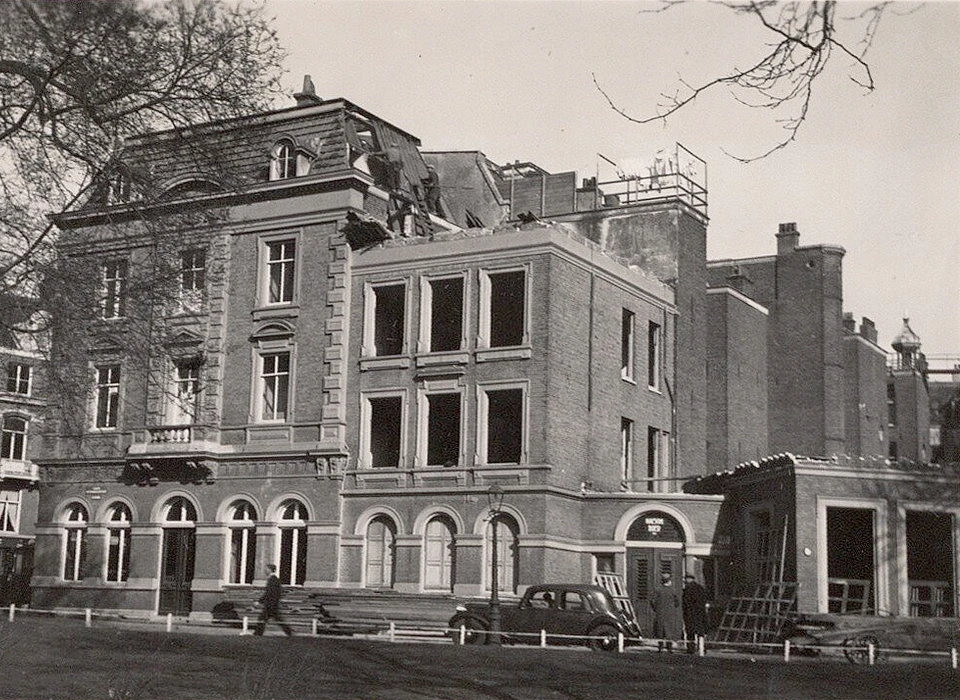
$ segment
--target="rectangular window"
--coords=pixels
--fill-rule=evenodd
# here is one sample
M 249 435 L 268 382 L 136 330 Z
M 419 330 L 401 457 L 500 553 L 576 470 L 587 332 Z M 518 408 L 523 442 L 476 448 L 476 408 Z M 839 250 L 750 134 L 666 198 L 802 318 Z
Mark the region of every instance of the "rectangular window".
M 126 311 L 125 307 L 127 290 L 128 268 L 126 260 L 115 260 L 104 263 L 102 270 L 102 318 L 109 319 L 124 317 Z
M 7 491 L 5 490 L 0 490 L 0 532 L 18 532 L 19 528 L 20 504 L 20 491 L 16 490 Z
M 7 372 L 6 391 L 23 395 L 30 395 L 31 391 L 32 366 L 20 363 L 10 363 L 7 367 Z
M 368 466 L 372 468 L 394 468 L 400 466 L 401 452 L 402 418 L 402 396 L 384 396 L 382 397 L 371 397 L 367 399 L 367 419 L 365 427 Z
M 621 376 L 623 380 L 633 381 L 634 377 L 635 352 L 634 348 L 635 344 L 634 335 L 635 317 L 634 313 L 626 309 L 622 309 L 622 316 L 621 339 Z
M 0 435 L 0 458 L 24 461 L 27 431 L 27 420 L 18 416 L 4 416 L 2 423 L 2 435 Z
M 180 271 L 180 302 L 182 310 L 195 312 L 201 309 L 205 293 L 205 274 L 206 270 L 205 251 L 201 249 L 189 249 L 181 252 Z
M 168 424 L 173 425 L 194 424 L 199 414 L 200 382 L 200 369 L 197 364 L 189 363 L 187 364 L 179 364 L 174 367 L 173 382 L 167 418 Z
M 373 287 L 373 332 L 374 354 L 378 356 L 402 355 L 404 349 L 405 307 L 406 285 L 401 283 Z
M 115 365 L 96 367 L 96 393 L 95 424 L 96 428 L 117 428 L 118 422 L 120 387 L 120 365 Z
M 463 332 L 463 315 L 464 285 L 461 277 L 433 280 L 429 281 L 430 295 L 429 323 L 430 331 L 429 352 L 457 351 L 461 348 Z
M 661 363 L 661 326 L 651 321 L 648 327 L 648 387 L 660 391 Z
M 83 579 L 86 561 L 86 531 L 81 528 L 67 528 L 66 533 L 66 547 L 64 563 L 64 580 L 71 581 L 79 581 Z
M 489 274 L 489 347 L 501 347 L 522 345 L 525 337 L 525 272 L 520 270 Z
M 485 390 L 484 421 L 486 432 L 485 448 L 486 452 L 485 463 L 518 463 L 522 462 L 523 448 L 524 422 L 523 390 L 518 388 Z
M 620 435 L 621 448 L 620 453 L 621 475 L 621 479 L 628 484 L 628 489 L 633 487 L 629 484 L 633 479 L 633 421 L 626 418 L 621 418 Z
M 274 241 L 266 243 L 267 259 L 267 272 L 266 276 L 267 288 L 266 301 L 270 304 L 291 303 L 294 299 L 296 243 L 294 239 Z
M 260 420 L 265 421 L 287 421 L 289 407 L 290 369 L 290 353 L 286 352 L 261 355 L 260 399 L 261 403 Z
M 656 428 L 648 426 L 647 443 L 647 475 L 648 481 L 646 487 L 646 491 L 655 491 L 655 479 L 661 476 L 660 469 L 660 453 L 661 443 L 660 430 Z
M 130 555 L 130 529 L 116 528 L 109 528 L 107 532 L 108 540 L 107 582 L 126 582 L 128 578 Z
M 447 394 L 431 394 L 427 396 L 427 464 L 450 466 L 458 464 L 460 460 L 460 452 L 461 396 L 458 392 Z

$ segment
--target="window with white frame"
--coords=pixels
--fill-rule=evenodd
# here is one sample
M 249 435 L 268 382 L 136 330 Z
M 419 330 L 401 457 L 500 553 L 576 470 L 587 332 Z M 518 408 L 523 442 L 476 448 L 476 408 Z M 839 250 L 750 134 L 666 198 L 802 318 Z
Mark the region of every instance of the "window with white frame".
M 433 393 L 425 395 L 426 423 L 426 465 L 454 465 L 460 463 L 461 443 L 461 393 Z
M 129 573 L 130 551 L 132 513 L 127 505 L 123 503 L 115 503 L 107 510 L 107 561 L 106 582 L 122 582 L 127 581 Z
M 481 387 L 479 397 L 479 412 L 478 441 L 480 449 L 480 462 L 486 464 L 509 463 L 520 463 L 524 461 L 525 451 L 525 392 L 523 386 L 504 386 L 500 387 Z
M 633 479 L 633 431 L 634 421 L 622 417 L 620 429 L 620 456 L 621 478 L 628 486 L 628 488 L 632 488 L 631 483 Z
M 287 421 L 289 409 L 290 374 L 291 356 L 289 352 L 260 354 L 260 369 L 258 399 L 259 403 L 258 420 L 265 422 Z
M 521 269 L 494 272 L 486 271 L 481 273 L 481 338 L 486 340 L 487 347 L 493 348 L 523 345 L 527 342 L 526 321 L 526 271 Z
M 380 395 L 367 395 L 362 398 L 361 449 L 363 457 L 363 465 L 367 468 L 395 468 L 399 466 L 402 458 L 403 395 L 399 393 Z
M 4 490 L 0 489 L 0 532 L 8 532 L 15 533 L 19 531 L 19 524 L 21 505 L 21 492 L 18 490 Z
M 72 503 L 65 509 L 63 523 L 64 530 L 63 569 L 63 579 L 67 581 L 78 581 L 84 579 L 86 558 L 86 538 L 87 526 L 89 518 L 86 508 L 81 503 Z
M 406 284 L 402 283 L 377 284 L 368 286 L 366 321 L 366 353 L 378 357 L 404 354 L 405 343 Z
M 180 270 L 180 306 L 183 311 L 192 312 L 197 312 L 201 310 L 205 296 L 206 274 L 206 251 L 202 249 L 189 249 L 181 251 Z
M 426 288 L 425 301 L 426 312 L 425 331 L 428 352 L 440 352 L 460 350 L 463 344 L 464 326 L 464 276 L 428 280 Z
M 12 393 L 29 396 L 31 392 L 32 369 L 31 365 L 17 362 L 12 362 L 7 365 L 6 391 Z
M 103 319 L 111 319 L 123 317 L 126 313 L 126 304 L 128 273 L 128 264 L 126 260 L 112 260 L 104 263 L 102 267 L 102 291 L 101 310 Z
M 167 403 L 167 425 L 181 425 L 194 424 L 199 414 L 200 386 L 200 366 L 195 362 L 182 362 L 173 365 L 173 373 L 169 399 Z
M 621 378 L 628 381 L 634 381 L 635 349 L 635 314 L 627 309 L 622 309 L 621 332 Z
M 661 325 L 651 321 L 648 326 L 648 384 L 649 388 L 659 391 L 661 382 L 661 373 L 662 353 L 661 346 L 662 340 Z
M 2 424 L 2 433 L 0 433 L 0 458 L 14 460 L 24 460 L 26 453 L 26 443 L 28 420 L 20 416 L 8 415 L 3 417 Z
M 265 268 L 263 278 L 264 288 L 262 298 L 268 304 L 281 304 L 292 303 L 294 299 L 296 275 L 296 239 L 288 239 L 265 241 Z
M 240 500 L 233 503 L 230 507 L 228 515 L 229 547 L 229 560 L 228 581 L 233 584 L 252 584 L 255 578 L 256 548 L 256 527 L 257 513 L 253 504 L 245 500 Z
M 293 142 L 288 139 L 283 139 L 276 143 L 271 151 L 270 180 L 279 180 L 292 178 L 297 175 L 296 162 L 296 150 Z
M 307 543 L 307 530 L 306 526 L 307 512 L 304 504 L 297 500 L 291 499 L 281 504 L 279 511 L 279 520 L 278 524 L 280 532 L 278 577 L 284 585 L 303 585 L 306 579 Z
M 99 429 L 109 429 L 118 427 L 118 422 L 120 395 L 120 366 L 116 365 L 96 366 L 95 411 L 95 427 Z

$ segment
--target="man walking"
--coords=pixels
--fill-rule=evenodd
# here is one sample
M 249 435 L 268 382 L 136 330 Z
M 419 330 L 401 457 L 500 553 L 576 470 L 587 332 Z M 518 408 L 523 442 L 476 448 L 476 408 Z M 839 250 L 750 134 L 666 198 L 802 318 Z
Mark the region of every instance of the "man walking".
M 282 594 L 282 588 L 276 572 L 276 566 L 271 564 L 266 567 L 268 575 L 265 590 L 259 601 L 262 607 L 258 624 L 254 632 L 254 636 L 262 636 L 264 632 L 267 621 L 272 618 L 278 623 L 287 636 L 293 636 L 291 628 L 285 623 L 280 614 L 280 601 Z
M 665 648 L 670 653 L 673 649 L 673 640 L 679 639 L 682 635 L 682 618 L 681 593 L 673 583 L 670 572 L 661 572 L 661 585 L 655 591 L 651 602 L 655 613 L 655 636 L 658 640 L 658 653 Z

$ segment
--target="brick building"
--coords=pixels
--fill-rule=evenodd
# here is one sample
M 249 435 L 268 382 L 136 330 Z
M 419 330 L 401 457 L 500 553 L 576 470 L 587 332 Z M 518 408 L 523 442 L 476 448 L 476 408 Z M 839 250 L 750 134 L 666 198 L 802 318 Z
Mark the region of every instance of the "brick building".
M 893 460 L 904 460 L 925 463 L 931 459 L 930 436 L 930 401 L 926 373 L 926 360 L 920 351 L 921 345 L 920 339 L 910 327 L 908 319 L 904 319 L 904 324 L 892 343 L 895 354 L 887 375 L 888 456 Z
M 58 369 L 78 385 L 59 399 L 44 442 L 33 595 L 38 607 L 101 607 L 134 612 L 207 616 L 229 592 L 261 585 L 263 564 L 276 563 L 284 584 L 309 588 L 369 588 L 421 594 L 485 595 L 491 584 L 487 494 L 493 483 L 503 487 L 499 586 L 509 596 L 543 580 L 590 580 L 598 569 L 624 572 L 642 615 L 660 569 L 696 570 L 712 587 L 725 581 L 724 544 L 714 533 L 720 497 L 682 494 L 679 482 L 703 466 L 705 274 L 706 192 L 688 175 L 658 173 L 656 186 L 618 181 L 577 186 L 574 174 L 551 175 L 531 165 L 496 166 L 476 152 L 421 154 L 417 138 L 344 100 L 320 100 L 306 89 L 292 109 L 200 127 L 186 135 L 162 133 L 129 140 L 124 161 L 87 205 L 60 216 L 62 249 L 79 298 L 93 300 L 85 323 L 61 324 L 54 343 Z M 687 388 L 681 365 L 700 365 Z
M 695 572 L 718 597 L 748 583 L 757 552 L 740 533 L 755 505 L 713 486 L 681 489 L 682 482 L 784 446 L 794 452 L 829 454 L 845 442 L 844 326 L 841 322 L 840 249 L 832 246 L 800 247 L 794 226 L 780 231 L 776 257 L 707 263 L 705 165 L 679 145 L 670 165 L 645 175 L 578 181 L 575 173 L 550 173 L 531 163 L 495 164 L 477 151 L 421 153 L 419 139 L 344 99 L 320 100 L 307 82 L 294 108 L 128 140 L 123 158 L 88 203 L 59 217 L 64 271 L 86 317 L 59 324 L 52 343 L 59 390 L 44 433 L 33 581 L 33 604 L 43 608 L 105 608 L 145 615 L 170 613 L 205 618 L 226 597 L 261 586 L 264 564 L 276 564 L 284 584 L 305 589 L 369 589 L 426 596 L 484 596 L 491 588 L 492 531 L 487 495 L 495 484 L 505 495 L 498 520 L 499 588 L 508 597 L 542 581 L 591 580 L 599 570 L 622 574 L 646 630 L 651 598 L 663 570 Z

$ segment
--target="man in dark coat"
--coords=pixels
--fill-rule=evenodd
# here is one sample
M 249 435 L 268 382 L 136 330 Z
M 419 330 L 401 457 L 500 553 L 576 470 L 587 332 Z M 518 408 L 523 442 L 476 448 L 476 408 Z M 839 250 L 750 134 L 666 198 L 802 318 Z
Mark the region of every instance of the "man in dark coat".
M 664 646 L 668 652 L 672 652 L 673 640 L 682 638 L 682 627 L 683 623 L 681 601 L 681 593 L 673 582 L 671 574 L 664 571 L 661 575 L 661 584 L 655 591 L 651 602 L 655 613 L 655 636 L 658 640 L 658 651 L 662 651 Z
M 259 636 L 263 635 L 267 621 L 272 618 L 278 623 L 287 636 L 293 636 L 291 628 L 283 620 L 280 614 L 280 601 L 282 594 L 282 588 L 276 572 L 276 565 L 267 565 L 267 580 L 265 590 L 259 601 L 262 607 L 258 624 L 253 634 Z
M 704 587 L 698 583 L 692 574 L 686 574 L 685 579 L 685 584 L 683 592 L 683 615 L 686 632 L 688 653 L 695 653 L 698 638 L 706 636 L 709 631 L 709 623 L 707 609 L 707 596 Z

